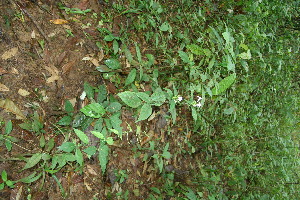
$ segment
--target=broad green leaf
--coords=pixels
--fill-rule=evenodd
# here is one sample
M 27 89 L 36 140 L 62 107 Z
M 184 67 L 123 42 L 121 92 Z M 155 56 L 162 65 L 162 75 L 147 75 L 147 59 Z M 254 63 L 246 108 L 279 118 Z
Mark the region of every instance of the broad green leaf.
M 72 121 L 72 117 L 70 116 L 64 116 L 64 117 L 60 119 L 57 123 L 58 125 L 65 126 L 70 125 Z
M 158 194 L 162 194 L 161 193 L 159 189 L 155 187 L 151 187 L 150 189 L 156 193 Z
M 109 68 L 114 70 L 119 69 L 120 69 L 120 64 L 118 60 L 112 58 L 110 59 L 109 59 L 104 62 Z
M 236 74 L 233 74 L 225 78 L 221 81 L 219 82 L 218 86 L 215 86 L 212 90 L 212 94 L 214 95 L 218 95 L 222 93 L 226 90 L 234 83 L 236 76 Z
M 110 42 L 114 40 L 116 38 L 111 34 L 107 35 L 104 37 L 104 40 Z
M 103 85 L 100 85 L 98 90 L 99 90 L 97 98 L 97 102 L 99 103 L 102 103 L 106 98 L 107 100 L 107 92 L 106 87 L 103 83 Z
M 208 67 L 208 69 L 210 69 L 214 66 L 215 62 L 215 56 L 213 56 L 213 57 L 210 61 Z
M 134 62 L 133 61 L 133 57 L 130 51 L 127 47 L 127 46 L 124 45 L 123 49 L 125 56 L 130 63 Z
M 0 190 L 4 189 L 5 185 L 4 182 L 0 184 Z
M 128 76 L 125 81 L 125 86 L 126 86 L 132 83 L 132 81 L 133 83 L 136 77 L 136 73 L 138 71 L 134 68 L 133 68 L 128 75 Z
M 164 32 L 170 30 L 171 28 L 170 24 L 168 22 L 164 22 L 159 28 L 160 30 Z
M 235 67 L 235 65 L 230 55 L 227 55 L 226 59 L 227 61 L 227 67 L 228 71 L 234 71 Z
M 135 108 L 139 107 L 142 103 L 142 102 L 138 97 L 135 92 L 127 91 L 123 92 L 118 94 L 118 95 L 122 100 L 125 104 L 133 108 Z
M 85 82 L 84 85 L 84 91 L 85 91 L 88 98 L 89 99 L 94 99 L 94 89 L 93 88 L 89 83 Z
M 107 136 L 106 141 L 108 145 L 112 145 L 114 142 L 112 137 L 108 137 Z
M 101 142 L 100 144 L 99 151 L 99 160 L 101 168 L 102 174 L 104 174 L 106 170 L 106 166 L 108 161 L 109 147 L 105 144 Z
M 74 128 L 74 131 L 79 138 L 83 143 L 88 144 L 89 143 L 89 139 L 87 135 L 82 131 Z
M 147 93 L 143 92 L 139 92 L 135 94 L 142 100 L 148 103 L 150 103 L 151 102 L 151 98 L 150 97 Z
M 112 102 L 112 104 L 111 102 L 107 108 L 106 106 L 106 111 L 112 113 L 116 112 L 121 110 L 122 105 L 118 102 Z
M 78 148 L 76 148 L 75 153 L 75 157 L 77 162 L 81 167 L 83 164 L 83 155 L 80 149 Z
M 151 99 L 152 103 L 150 103 L 156 106 L 160 106 L 166 101 L 166 97 L 164 93 L 161 88 L 157 88 L 151 96 Z
M 59 149 L 66 152 L 70 153 L 71 152 L 75 149 L 75 144 L 72 142 L 66 142 L 64 143 L 60 146 L 57 148 Z
M 146 120 L 152 113 L 152 109 L 151 105 L 150 105 L 146 103 L 147 104 L 144 104 L 141 108 L 140 114 L 138 120 L 135 122 L 143 121 L 141 120 Z
M 240 58 L 245 59 L 251 59 L 251 53 L 249 49 L 248 48 L 247 52 L 244 52 L 238 55 Z
M 42 158 L 42 154 L 41 153 L 37 153 L 33 155 L 32 156 L 32 157 L 28 159 L 26 164 L 22 170 L 28 169 L 35 166 L 35 165 L 39 163 Z
M 45 146 L 45 150 L 46 152 L 50 152 L 53 148 L 55 144 L 54 142 L 54 138 L 51 138 Z
M 41 135 L 39 142 L 40 142 L 40 147 L 44 148 L 42 147 L 44 147 L 46 143 L 44 135 Z
M 229 115 L 233 113 L 234 109 L 235 108 L 231 107 L 229 108 L 224 110 L 224 114 Z
M 90 158 L 96 153 L 97 149 L 95 146 L 91 146 L 87 148 L 83 150 L 87 155 L 89 159 Z
M 11 120 L 10 120 L 6 123 L 5 130 L 5 134 L 10 134 L 10 133 L 12 130 L 13 129 Z
M 100 139 L 104 139 L 104 135 L 100 132 L 96 131 L 91 131 L 91 133 L 95 136 Z
M 20 127 L 25 130 L 32 131 L 32 124 L 30 123 L 22 123 L 18 125 L 20 126 Z
M 66 100 L 65 103 L 65 111 L 69 114 L 73 113 L 74 111 L 74 110 L 73 106 L 69 100 Z
M 12 145 L 11 141 L 5 140 L 5 145 L 8 151 L 11 151 L 12 147 Z
M 187 49 L 189 49 L 193 54 L 198 55 L 203 55 L 203 51 L 201 47 L 195 44 L 190 44 L 192 45 L 187 45 Z
M 191 62 L 187 53 L 182 51 L 178 51 L 178 53 L 180 57 L 183 62 L 189 64 Z
M 188 190 L 189 191 L 185 193 L 186 197 L 190 200 L 198 200 L 197 196 L 195 196 L 197 195 L 193 192 L 194 191 L 189 188 L 187 188 Z
M 111 124 L 113 128 L 114 129 L 118 131 L 118 134 L 121 139 L 122 137 L 122 129 L 121 125 L 122 121 L 120 118 L 120 113 L 115 113 L 114 115 L 110 117 Z
M 97 103 L 91 103 L 93 104 L 89 104 L 84 107 L 80 110 L 82 112 L 87 116 L 94 118 L 98 118 L 102 117 L 105 113 L 105 109 L 104 108 L 101 104 Z

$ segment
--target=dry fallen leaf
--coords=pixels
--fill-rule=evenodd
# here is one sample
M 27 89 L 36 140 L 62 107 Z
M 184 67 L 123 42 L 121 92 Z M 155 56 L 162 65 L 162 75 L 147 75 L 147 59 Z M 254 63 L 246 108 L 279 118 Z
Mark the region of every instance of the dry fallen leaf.
M 0 83 L 0 92 L 10 91 L 9 90 L 9 88 L 3 84 Z
M 69 22 L 67 20 L 61 19 L 57 19 L 53 20 L 50 20 L 51 23 L 56 24 L 66 24 Z
M 0 102 L 0 108 L 2 108 L 6 110 L 8 112 L 10 112 L 16 115 L 17 119 L 26 119 L 26 118 L 22 112 L 11 100 L 7 99 L 1 99 Z
M 7 51 L 2 54 L 1 58 L 5 60 L 9 59 L 15 56 L 18 52 L 18 48 L 16 47 L 13 48 Z
M 2 75 L 8 73 L 7 71 L 0 67 L 0 75 Z
M 19 94 L 24 97 L 29 95 L 31 93 L 26 90 L 20 88 L 18 91 L 18 95 Z
M 62 74 L 64 74 L 69 73 L 71 69 L 72 69 L 76 62 L 75 61 L 71 61 L 69 62 L 62 67 Z
M 62 80 L 63 79 L 59 76 L 59 72 L 58 70 L 55 66 L 51 65 L 50 67 L 46 66 L 45 67 L 45 68 L 49 73 L 50 71 L 51 77 L 49 77 L 46 81 L 46 83 L 51 83 L 58 80 Z

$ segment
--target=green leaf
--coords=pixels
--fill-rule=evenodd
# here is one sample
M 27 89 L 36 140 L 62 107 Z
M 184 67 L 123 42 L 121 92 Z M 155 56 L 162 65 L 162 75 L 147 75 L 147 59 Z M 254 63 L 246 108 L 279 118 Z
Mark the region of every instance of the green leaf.
M 108 137 L 107 136 L 106 141 L 108 145 L 113 145 L 114 141 L 112 137 Z
M 114 54 L 117 54 L 119 50 L 119 44 L 117 40 L 113 40 L 113 46 Z
M 132 83 L 132 81 L 133 83 L 136 77 L 136 73 L 137 71 L 134 67 L 130 72 L 128 76 L 125 81 L 125 86 L 126 86 Z
M 84 84 L 84 91 L 85 91 L 88 98 L 89 99 L 94 99 L 94 90 L 92 86 L 86 82 Z
M 97 149 L 95 146 L 91 146 L 83 150 L 87 155 L 89 159 L 90 157 L 91 159 L 91 155 L 92 156 L 96 153 Z
M 97 102 L 100 103 L 102 103 L 107 97 L 107 92 L 106 87 L 103 83 L 103 85 L 100 85 L 98 90 L 99 90 L 97 98 Z
M 104 37 L 104 40 L 110 42 L 114 40 L 116 38 L 111 34 L 107 35 Z
M 192 45 L 187 45 L 187 49 L 189 49 L 193 54 L 198 55 L 203 55 L 203 51 L 201 47 L 195 44 L 190 44 Z
M 118 94 L 118 95 L 122 100 L 125 104 L 133 108 L 135 108 L 139 107 L 142 103 L 142 102 L 137 96 L 135 92 L 127 91 L 123 92 Z
M 44 135 L 41 135 L 39 142 L 40 142 L 40 147 L 44 148 L 42 147 L 44 147 L 46 143 Z
M 110 117 L 111 124 L 113 128 L 114 129 L 118 131 L 118 134 L 121 139 L 122 133 L 122 129 L 121 125 L 122 121 L 120 118 L 120 113 L 115 113 L 114 115 Z
M 140 114 L 138 120 L 135 122 L 143 121 L 141 120 L 146 120 L 152 113 L 152 109 L 151 105 L 150 105 L 146 103 L 147 104 L 144 104 L 141 108 Z
M 97 103 L 91 103 L 93 104 L 89 104 L 82 108 L 83 109 L 79 110 L 87 116 L 94 118 L 98 118 L 102 117 L 105 113 L 106 112 L 104 108 L 101 104 Z
M 123 50 L 126 58 L 131 64 L 133 61 L 133 57 L 130 51 L 127 47 L 128 46 L 124 46 Z
M 224 114 L 229 115 L 233 113 L 234 109 L 235 108 L 231 107 L 229 108 L 224 110 Z
M 212 94 L 214 95 L 218 95 L 225 91 L 226 90 L 234 83 L 236 76 L 236 74 L 233 74 L 225 78 L 221 81 L 219 82 L 218 86 L 214 87 L 212 90 Z
M 13 126 L 12 128 L 12 123 L 10 119 L 6 124 L 5 129 L 5 134 L 7 134 L 7 135 L 11 133 Z
M 65 152 L 69 152 L 68 153 L 72 152 L 75 148 L 75 144 L 72 142 L 66 142 L 64 143 L 60 146 L 57 148 Z
M 6 180 L 6 185 L 11 188 L 15 188 L 14 187 L 15 182 L 10 180 L 8 180 L 7 182 Z
M 20 126 L 20 127 L 25 130 L 32 131 L 32 124 L 30 123 L 22 123 L 18 125 Z
M 26 177 L 19 180 L 18 181 L 18 182 L 29 183 L 35 182 L 37 180 L 42 176 L 42 173 L 40 173 L 36 176 L 35 177 L 36 173 L 35 171 L 34 173 L 33 173 L 30 175 Z
M 195 107 L 192 107 L 192 116 L 194 121 L 198 120 L 197 119 L 197 112 Z
M 137 43 L 135 43 L 136 51 L 136 55 L 139 63 L 143 62 L 142 61 L 140 49 Z
M 180 57 L 183 62 L 189 64 L 191 62 L 187 53 L 182 51 L 178 51 L 178 53 Z
M 245 59 L 251 59 L 252 55 L 251 57 L 251 53 L 249 49 L 248 48 L 247 52 L 244 52 L 238 55 L 240 58 Z
M 4 169 L 1 174 L 1 177 L 4 182 L 6 182 L 8 180 L 7 177 L 7 173 Z
M 109 68 L 114 70 L 119 69 L 120 69 L 120 64 L 118 60 L 111 58 L 113 59 L 109 59 L 104 62 Z
M 156 193 L 158 194 L 162 194 L 161 193 L 159 189 L 155 187 L 151 187 L 150 189 Z
M 22 170 L 28 169 L 34 166 L 39 163 L 39 162 L 42 158 L 42 154 L 41 153 L 37 153 L 35 154 L 30 158 L 28 159 L 26 164 Z
M 54 142 L 54 138 L 51 138 L 45 146 L 45 148 L 46 152 L 50 152 L 53 148 L 55 144 Z
M 69 100 L 66 100 L 65 103 L 65 111 L 69 114 L 73 113 L 74 111 L 74 110 L 73 106 Z
M 74 128 L 74 131 L 79 138 L 83 143 L 88 144 L 89 143 L 89 139 L 87 135 L 82 131 Z
M 113 113 L 121 110 L 122 105 L 118 102 L 112 102 L 112 104 L 111 102 L 107 108 L 106 106 L 106 111 L 111 112 L 109 113 Z
M 161 88 L 157 88 L 151 96 L 151 99 L 152 103 L 150 103 L 156 106 L 160 106 L 166 101 L 166 97 L 164 93 Z
M 83 165 L 83 161 L 84 161 L 83 159 L 83 155 L 79 148 L 76 148 L 75 153 L 75 157 L 77 162 L 81 167 Z
M 186 197 L 188 197 L 189 200 L 197 200 L 198 199 L 194 192 L 189 188 L 187 188 L 188 190 L 189 191 L 185 193 Z
M 171 28 L 170 24 L 168 22 L 164 22 L 159 28 L 160 30 L 164 32 L 170 30 Z
M 64 117 L 60 119 L 57 123 L 57 124 L 62 126 L 66 126 L 70 125 L 72 121 L 72 117 L 70 116 L 64 116 Z
M 142 100 L 148 103 L 150 103 L 151 102 L 151 98 L 150 97 L 147 93 L 143 92 L 139 92 L 135 94 Z
M 11 141 L 5 140 L 5 145 L 8 151 L 11 151 L 12 147 L 12 145 Z
M 5 185 L 4 182 L 0 184 L 0 190 L 4 189 Z
M 99 160 L 101 168 L 102 174 L 104 174 L 106 170 L 106 166 L 108 162 L 109 147 L 105 144 L 104 143 L 100 143 L 99 152 Z
M 104 139 L 104 135 L 100 132 L 96 131 L 91 131 L 92 134 L 98 138 L 103 140 Z

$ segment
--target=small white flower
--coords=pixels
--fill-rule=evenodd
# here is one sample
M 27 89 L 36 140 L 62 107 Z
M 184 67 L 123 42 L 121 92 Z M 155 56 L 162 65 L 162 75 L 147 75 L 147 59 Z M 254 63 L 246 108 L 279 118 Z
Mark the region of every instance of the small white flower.
M 198 103 L 193 106 L 195 107 L 201 107 L 202 105 L 199 101 Z
M 201 101 L 202 99 L 202 97 L 198 96 L 197 97 L 197 102 Z
M 182 96 L 178 96 L 177 100 L 179 101 L 179 102 L 183 100 L 183 97 Z
M 178 97 L 174 97 L 174 100 L 177 104 L 177 102 L 181 102 L 183 99 L 183 97 L 181 96 L 176 96 Z

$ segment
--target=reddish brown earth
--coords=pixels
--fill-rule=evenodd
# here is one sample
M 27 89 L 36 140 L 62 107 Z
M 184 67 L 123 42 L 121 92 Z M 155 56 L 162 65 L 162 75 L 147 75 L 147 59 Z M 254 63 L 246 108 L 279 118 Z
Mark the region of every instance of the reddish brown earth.
M 2 100 L 10 100 L 21 112 L 26 118 L 37 112 L 44 124 L 46 140 L 54 136 L 57 147 L 63 140 L 62 135 L 55 136 L 52 124 L 58 121 L 63 114 L 62 110 L 65 100 L 71 100 L 76 104 L 76 100 L 82 92 L 84 81 L 94 85 L 105 84 L 110 93 L 115 93 L 118 88 L 109 82 L 103 82 L 100 73 L 95 70 L 96 63 L 83 60 L 84 57 L 91 57 L 101 64 L 102 60 L 109 57 L 95 45 L 96 41 L 103 43 L 96 29 L 97 19 L 85 18 L 81 16 L 72 16 L 78 19 L 65 24 L 56 24 L 53 20 L 70 18 L 64 11 L 57 8 L 55 1 L 43 0 L 39 1 L 13 0 L 1 0 L 0 5 L 1 16 L 0 21 L 0 96 Z M 70 166 L 66 167 L 55 175 L 61 183 L 67 195 L 66 199 L 108 199 L 109 193 L 115 193 L 128 190 L 130 199 L 146 199 L 151 187 L 160 187 L 164 182 L 158 173 L 152 161 L 142 162 L 145 152 L 137 156 L 132 149 L 135 138 L 130 134 L 127 138 L 112 147 L 106 175 L 102 176 L 98 161 L 86 161 L 82 174 Z M 18 145 L 13 145 L 12 151 L 8 152 L 3 144 L 0 148 L 1 157 L 0 164 L 0 171 L 5 169 L 8 174 L 10 180 L 17 180 L 27 176 L 39 168 L 37 167 L 28 170 L 20 171 L 26 165 L 24 161 L 9 159 L 39 151 L 39 136 L 18 127 L 25 119 L 17 112 L 9 112 L 1 107 L 0 112 L 1 122 L 12 120 L 14 128 L 11 135 L 19 139 Z M 44 180 L 40 179 L 30 184 L 17 183 L 13 189 L 6 187 L 0 191 L 0 199 L 39 199 L 63 199 L 59 186 L 50 174 L 46 174 Z M 191 165 L 189 161 L 176 156 L 176 145 L 184 143 L 178 135 L 181 129 L 177 128 L 173 131 L 173 135 L 163 139 L 170 141 L 170 150 L 174 157 L 167 170 L 172 171 L 175 165 L 178 181 L 187 182 L 185 178 Z M 101 4 L 96 0 L 67 0 L 63 3 L 69 7 L 77 7 L 84 10 L 90 8 L 95 12 L 100 12 L 111 7 L 106 4 Z M 157 139 L 160 131 L 167 127 L 164 120 L 158 118 L 150 124 L 141 124 L 149 135 L 141 141 L 144 146 L 151 139 Z M 126 170 L 128 177 L 125 182 L 121 184 L 115 181 L 113 170 Z M 123 125 L 126 129 L 126 122 L 135 127 L 133 118 L 129 118 L 130 114 L 123 112 Z M 82 24 L 91 23 L 91 27 L 85 28 L 91 37 L 85 37 Z M 68 35 L 66 30 L 72 30 L 74 37 Z M 121 18 L 115 18 L 114 23 L 121 23 Z M 114 25 L 112 31 L 118 32 L 118 26 Z M 110 199 L 117 199 L 113 195 Z

